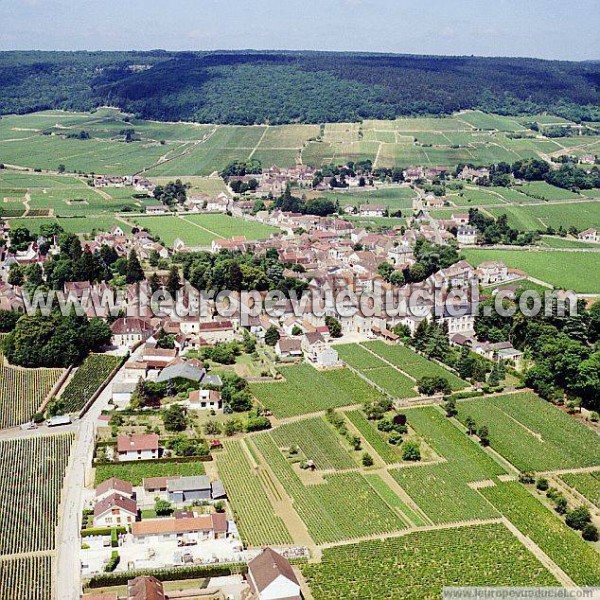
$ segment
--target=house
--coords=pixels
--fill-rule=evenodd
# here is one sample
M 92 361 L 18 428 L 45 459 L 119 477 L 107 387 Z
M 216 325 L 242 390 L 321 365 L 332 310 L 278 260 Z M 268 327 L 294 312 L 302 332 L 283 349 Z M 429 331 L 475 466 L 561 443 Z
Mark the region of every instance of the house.
M 127 600 L 165 600 L 166 597 L 164 592 L 163 585 L 159 580 L 152 576 L 140 576 L 127 582 Z
M 154 434 L 143 434 L 119 435 L 117 439 L 117 450 L 120 461 L 125 461 L 148 460 L 159 458 L 159 435 Z
M 476 270 L 476 274 L 479 280 L 480 284 L 485 285 L 500 283 L 506 281 L 508 278 L 508 269 L 506 265 L 499 261 L 483 261 Z
M 158 376 L 156 380 L 158 383 L 162 383 L 178 379 L 185 379 L 190 381 L 199 382 L 205 377 L 205 370 L 194 365 L 188 362 L 176 362 L 164 368 Z
M 168 518 L 145 520 L 133 523 L 132 530 L 134 541 L 144 543 L 153 539 L 172 540 L 199 541 L 213 539 L 226 539 L 228 531 L 228 522 L 225 513 L 212 513 L 192 518 L 180 519 Z
M 137 504 L 135 500 L 117 493 L 114 493 L 109 496 L 97 502 L 94 507 L 94 513 L 93 520 L 94 528 L 99 528 L 121 526 L 129 525 L 135 522 L 137 515 Z
M 427 207 L 432 208 L 440 208 L 444 207 L 445 203 L 444 199 L 433 195 L 428 195 L 425 199 L 425 203 Z
M 222 410 L 223 405 L 220 392 L 215 390 L 201 389 L 190 392 L 188 399 L 187 405 L 190 409 L 199 410 Z
M 128 381 L 126 382 L 121 382 L 113 383 L 112 388 L 112 402 L 119 407 L 126 407 L 130 402 L 137 385 L 137 382 L 133 381 Z
M 167 489 L 168 481 L 173 480 L 177 478 L 177 476 L 168 477 L 165 476 L 161 477 L 157 477 L 143 478 L 142 483 L 143 488 L 146 494 L 151 494 L 166 493 Z
M 288 560 L 270 548 L 265 548 L 262 552 L 248 563 L 248 571 L 247 578 L 252 590 L 259 600 L 300 600 L 302 596 L 300 585 L 291 565 Z
M 132 483 L 113 477 L 106 480 L 96 487 L 95 500 L 97 502 L 101 501 L 116 493 L 124 497 L 133 499 L 134 495 Z
M 228 342 L 234 340 L 234 328 L 231 321 L 225 320 L 223 321 L 213 321 L 201 323 L 199 325 L 199 335 L 209 343 L 224 342 Z
M 169 479 L 167 483 L 168 501 L 179 504 L 186 502 L 191 502 L 205 500 L 210 500 L 211 496 L 211 487 L 208 476 L 204 475 L 200 476 L 194 476 L 180 477 L 176 479 Z
M 468 225 L 460 225 L 457 230 L 457 240 L 459 244 L 468 245 L 474 245 L 477 243 L 478 231 L 475 227 Z
M 468 225 L 469 223 L 469 214 L 467 213 L 452 213 L 451 218 L 451 220 L 458 224 L 459 225 Z
M 583 241 L 596 243 L 600 242 L 600 237 L 597 230 L 592 228 L 583 231 L 578 234 L 578 239 Z
M 297 338 L 285 338 L 285 337 L 278 340 L 275 346 L 275 352 L 277 356 L 282 357 L 297 357 L 302 356 L 302 349 L 301 340 Z
M 381 217 L 385 216 L 386 208 L 384 205 L 374 205 L 366 204 L 360 206 L 359 211 L 361 216 L 368 217 Z
M 326 342 L 320 332 L 316 331 L 314 332 L 307 332 L 302 338 L 301 347 L 307 359 L 316 364 L 322 367 L 329 367 L 339 365 L 339 360 L 337 352 Z
M 127 317 L 117 319 L 111 326 L 111 330 L 112 336 L 111 341 L 114 346 L 133 346 L 148 339 L 153 333 L 154 329 L 148 320 L 136 317 Z

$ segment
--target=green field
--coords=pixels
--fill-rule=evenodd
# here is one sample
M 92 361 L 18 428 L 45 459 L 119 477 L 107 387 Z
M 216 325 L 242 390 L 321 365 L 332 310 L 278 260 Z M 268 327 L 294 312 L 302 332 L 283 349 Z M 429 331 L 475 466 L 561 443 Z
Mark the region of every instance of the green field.
M 568 473 L 560 475 L 560 478 L 570 487 L 576 490 L 597 507 L 600 508 L 600 471 L 596 472 Z
M 600 249 L 600 245 L 589 242 L 585 242 L 572 238 L 549 236 L 541 236 L 541 245 L 553 248 L 593 248 Z
M 525 271 L 532 277 L 548 282 L 556 287 L 571 290 L 582 293 L 600 293 L 600 253 L 511 250 L 464 249 L 463 253 L 467 261 L 476 266 L 482 262 L 494 260 L 504 262 L 507 266 Z
M 595 433 L 583 426 L 563 412 L 530 392 L 525 392 L 458 402 L 459 417 L 463 424 L 468 416 L 472 417 L 479 426 L 485 424 L 489 427 L 491 447 L 498 452 L 521 471 L 546 471 L 579 467 L 600 466 L 600 444 Z
M 146 229 L 155 235 L 159 236 L 165 245 L 172 246 L 175 240 L 179 238 L 188 246 L 192 247 L 199 246 L 210 246 L 213 240 L 221 238 L 230 238 L 236 236 L 244 236 L 249 240 L 256 240 L 268 238 L 271 234 L 281 230 L 256 222 L 251 222 L 241 219 L 224 215 L 191 215 L 183 217 L 167 216 L 129 217 L 129 222 Z
M 303 364 L 298 366 L 281 367 L 280 371 L 286 381 L 267 383 L 254 383 L 250 385 L 252 393 L 264 406 L 268 408 L 279 418 L 283 418 L 315 412 L 333 408 L 358 404 L 382 397 L 379 393 L 365 382 L 347 369 L 339 369 L 327 371 L 318 371 L 308 364 Z
M 205 469 L 203 463 L 195 459 L 188 462 L 170 462 L 156 461 L 140 463 L 133 462 L 102 464 L 96 465 L 95 480 L 96 486 L 108 479 L 114 477 L 131 482 L 135 486 L 142 485 L 142 478 L 174 476 L 195 476 L 205 474 Z
M 443 586 L 557 586 L 557 582 L 541 563 L 500 523 L 452 529 L 412 533 L 398 538 L 368 541 L 324 550 L 321 562 L 301 565 L 301 570 L 309 585 L 315 600 L 357 600 L 382 598 L 407 599 L 440 598 Z
M 31 233 L 39 233 L 40 226 L 47 224 L 58 223 L 67 233 L 88 234 L 96 231 L 109 232 L 113 225 L 118 225 L 125 232 L 131 231 L 131 227 L 122 221 L 109 217 L 85 217 L 63 218 L 57 219 L 49 217 L 30 218 L 22 218 L 10 219 L 11 227 L 22 226 L 26 227 Z
M 319 195 L 330 199 L 339 201 L 340 206 L 352 206 L 357 207 L 364 204 L 380 204 L 385 206 L 391 210 L 403 209 L 403 215 L 405 210 L 410 212 L 412 207 L 412 201 L 416 196 L 415 192 L 410 188 L 390 187 L 376 190 L 333 192 L 326 192 Z
M 360 434 L 375 451 L 380 458 L 387 464 L 394 464 L 401 460 L 400 455 L 394 449 L 385 439 L 382 435 L 365 416 L 360 410 L 354 410 L 343 413 L 356 428 Z
M 580 534 L 567 527 L 552 511 L 544 506 L 521 485 L 515 482 L 499 483 L 492 487 L 482 489 L 481 493 L 524 534 L 540 547 L 578 586 L 600 586 L 600 562 L 597 551 L 582 539 Z
M 363 345 L 406 373 L 418 380 L 425 376 L 438 376 L 446 378 L 454 391 L 467 387 L 467 383 L 451 372 L 438 364 L 416 353 L 407 347 L 399 344 L 390 345 L 381 341 L 367 342 Z

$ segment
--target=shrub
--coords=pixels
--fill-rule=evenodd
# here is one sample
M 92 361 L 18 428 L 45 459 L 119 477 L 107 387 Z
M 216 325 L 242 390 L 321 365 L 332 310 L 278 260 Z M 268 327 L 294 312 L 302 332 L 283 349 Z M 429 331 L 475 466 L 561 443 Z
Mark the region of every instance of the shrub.
M 403 446 L 402 456 L 403 460 L 408 461 L 421 461 L 421 455 L 420 448 L 418 443 L 413 441 L 407 441 Z
M 541 491 L 545 491 L 548 490 L 549 486 L 548 480 L 542 477 L 537 480 L 536 484 L 536 488 Z
M 109 560 L 105 567 L 104 571 L 107 573 L 110 573 L 114 571 L 120 562 L 120 557 L 118 551 L 113 551 Z
M 599 541 L 599 533 L 597 528 L 591 523 L 587 523 L 582 530 L 582 536 L 586 541 L 595 542 Z
M 534 475 L 530 472 L 524 472 L 519 475 L 519 482 L 523 484 L 531 484 L 535 483 L 535 479 Z
M 363 466 L 368 467 L 372 466 L 374 463 L 372 456 L 369 453 L 365 452 L 362 456 L 362 462 Z
M 589 510 L 584 506 L 580 506 L 566 513 L 565 521 L 568 526 L 574 529 L 579 530 L 583 530 L 587 524 L 589 524 L 591 520 L 591 516 Z

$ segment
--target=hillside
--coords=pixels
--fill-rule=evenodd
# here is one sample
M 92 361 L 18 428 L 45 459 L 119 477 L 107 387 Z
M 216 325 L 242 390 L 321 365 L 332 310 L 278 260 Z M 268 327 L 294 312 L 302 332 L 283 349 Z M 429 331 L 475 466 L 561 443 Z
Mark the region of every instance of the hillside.
M 295 122 L 312 123 L 394 118 L 401 115 L 448 114 L 461 109 L 475 108 L 501 114 L 523 114 L 547 111 L 575 120 L 600 120 L 600 65 L 592 62 L 579 63 L 508 58 L 440 57 L 401 55 L 300 52 L 34 52 L 0 52 L 0 114 L 29 112 L 47 109 L 89 110 L 101 105 L 114 105 L 147 119 L 178 121 L 183 120 L 222 124 L 287 123 Z

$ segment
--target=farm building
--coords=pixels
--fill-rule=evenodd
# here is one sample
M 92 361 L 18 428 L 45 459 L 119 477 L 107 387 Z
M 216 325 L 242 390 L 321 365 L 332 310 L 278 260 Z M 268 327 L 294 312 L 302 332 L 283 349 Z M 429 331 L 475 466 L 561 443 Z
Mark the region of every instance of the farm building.
M 191 502 L 201 500 L 209 500 L 211 497 L 211 487 L 208 476 L 202 475 L 203 476 L 180 477 L 176 479 L 169 479 L 167 483 L 168 501 L 179 504 L 186 502 Z
M 167 518 L 146 520 L 133 523 L 132 528 L 133 537 L 136 542 L 145 542 L 153 539 L 199 541 L 213 539 L 223 539 L 227 537 L 228 527 L 227 516 L 223 513 L 212 513 L 198 517 L 181 519 Z

